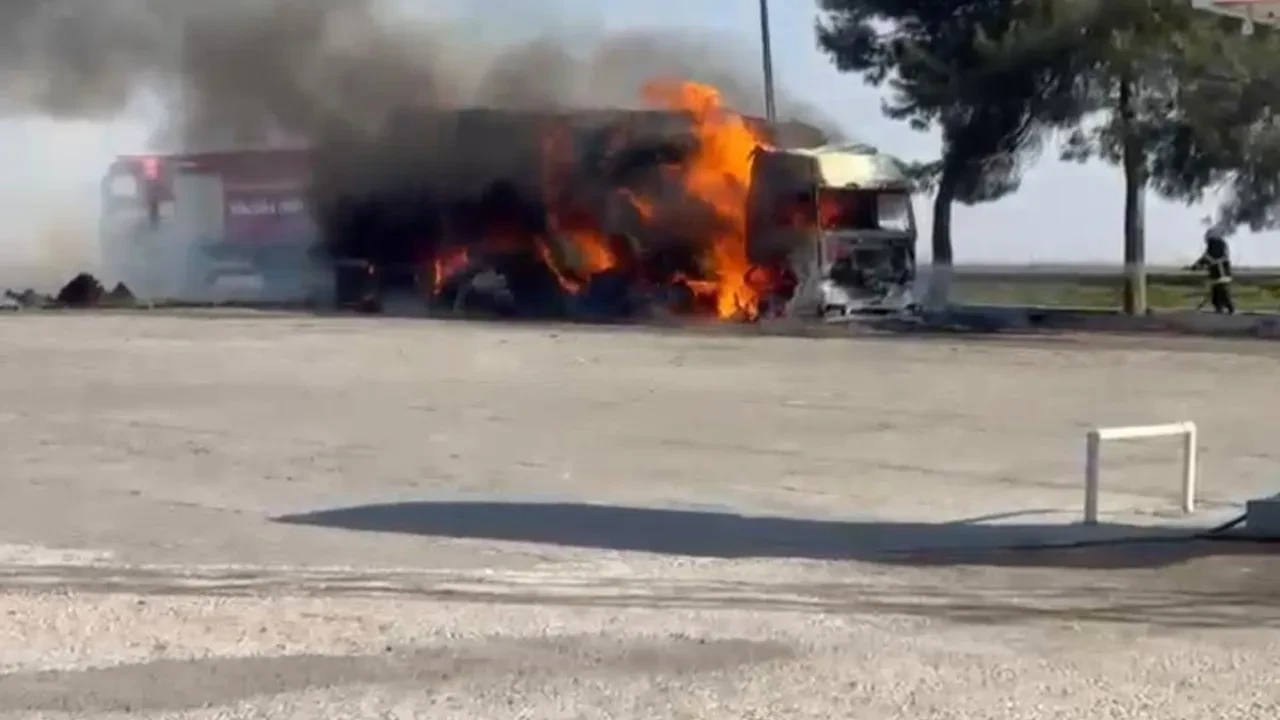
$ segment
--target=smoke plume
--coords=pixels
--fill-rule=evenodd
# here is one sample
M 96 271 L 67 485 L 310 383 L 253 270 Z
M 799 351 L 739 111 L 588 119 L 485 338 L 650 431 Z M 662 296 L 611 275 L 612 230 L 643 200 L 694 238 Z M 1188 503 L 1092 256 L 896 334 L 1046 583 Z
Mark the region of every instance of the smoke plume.
M 80 120 L 112 120 L 127 116 L 142 103 L 164 107 L 165 120 L 152 133 L 155 151 L 233 148 L 298 143 L 321 147 L 310 199 L 331 255 L 370 257 L 389 264 L 407 261 L 426 237 L 435 237 L 436 207 L 447 207 L 464 194 L 494 201 L 495 180 L 538 176 L 528 171 L 541 160 L 530 133 L 479 128 L 467 141 L 445 127 L 434 129 L 425 110 L 476 107 L 512 110 L 633 109 L 641 105 L 641 87 L 658 76 L 715 85 L 729 107 L 757 115 L 763 108 L 759 54 L 752 45 L 714 34 L 664 31 L 598 32 L 549 29 L 531 39 L 512 39 L 501 13 L 450 21 L 417 19 L 397 12 L 384 0 L 5 0 L 0 3 L 0 117 L 33 116 Z M 169 288 L 168 279 L 193 274 L 194 260 L 184 256 L 169 261 L 147 256 L 119 274 L 143 273 L 175 298 L 186 291 Z M 779 91 L 783 120 L 800 120 L 835 135 L 832 124 Z M 555 5 L 551 0 L 527 0 L 526 5 Z M 526 192 L 514 206 L 536 201 Z M 345 247 L 348 242 L 378 247 Z
M 158 143 L 169 146 L 230 145 L 267 142 L 284 137 L 304 140 L 331 126 L 375 129 L 400 107 L 474 105 L 527 109 L 635 106 L 641 84 L 659 74 L 717 85 L 731 105 L 752 113 L 762 105 L 756 52 L 729 40 L 692 33 L 631 32 L 620 34 L 551 32 L 535 40 L 503 43 L 476 41 L 474 29 L 408 19 L 375 0 L 8 0 L 0 5 L 0 113 L 76 118 L 111 118 L 123 114 L 140 97 L 159 97 L 169 110 L 169 122 L 157 132 Z M 831 125 L 782 95 L 783 113 L 827 128 Z

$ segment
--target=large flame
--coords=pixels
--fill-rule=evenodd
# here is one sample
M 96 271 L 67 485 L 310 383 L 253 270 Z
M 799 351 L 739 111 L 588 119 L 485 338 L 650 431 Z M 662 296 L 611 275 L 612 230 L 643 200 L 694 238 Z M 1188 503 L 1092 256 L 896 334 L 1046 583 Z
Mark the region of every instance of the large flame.
M 686 193 L 712 210 L 716 219 L 703 243 L 703 264 L 713 283 L 716 312 L 721 319 L 753 319 L 759 315 L 760 291 L 751 280 L 753 273 L 747 250 L 747 206 L 754 152 L 767 143 L 739 115 L 726 107 L 719 92 L 712 86 L 686 81 L 654 80 L 643 88 L 643 100 L 654 107 L 685 112 L 693 119 L 694 150 L 679 168 L 680 181 Z
M 433 293 L 438 294 L 444 289 L 445 283 L 457 273 L 462 271 L 468 264 L 470 260 L 468 250 L 464 247 L 452 247 L 439 250 L 433 260 L 433 271 L 432 275 Z
M 544 138 L 542 163 L 543 173 L 543 190 L 546 199 L 548 232 L 562 241 L 556 246 L 576 255 L 573 259 L 558 258 L 547 238 L 538 238 L 537 243 L 538 253 L 551 270 L 562 287 L 573 293 L 580 292 L 591 277 L 616 267 L 619 259 L 610 250 L 606 234 L 601 227 L 600 219 L 589 211 L 576 206 L 566 179 L 572 171 L 573 157 L 565 131 L 563 127 L 550 130 Z
M 493 250 L 534 252 L 566 293 L 581 294 L 593 277 L 615 269 L 633 276 L 637 283 L 688 286 L 701 309 L 722 319 L 752 320 L 761 316 L 761 297 L 778 289 L 781 279 L 751 264 L 748 253 L 747 218 L 752 166 L 756 151 L 767 143 L 741 115 L 726 107 L 715 87 L 681 80 L 654 80 L 642 88 L 642 99 L 650 108 L 684 114 L 691 120 L 689 153 L 663 167 L 663 188 L 601 188 L 597 181 L 584 180 L 571 126 L 554 120 L 541 135 L 540 189 L 546 214 L 544 230 L 487 227 L 474 243 L 479 255 Z M 656 276 L 640 267 L 624 239 L 631 229 L 608 225 L 603 195 L 614 191 L 628 199 L 639 215 L 641 228 L 687 240 L 696 256 L 696 269 Z M 437 251 L 434 261 L 435 293 L 441 293 L 445 279 L 466 267 L 470 257 L 464 248 Z M 620 147 L 626 144 L 625 131 L 614 139 Z

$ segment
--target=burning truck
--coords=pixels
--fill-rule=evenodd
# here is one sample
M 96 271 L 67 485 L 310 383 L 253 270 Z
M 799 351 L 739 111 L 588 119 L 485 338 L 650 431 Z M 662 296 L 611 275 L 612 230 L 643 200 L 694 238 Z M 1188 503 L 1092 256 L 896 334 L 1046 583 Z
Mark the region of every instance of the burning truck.
M 104 273 L 149 297 L 171 299 L 206 299 L 219 278 L 230 276 L 257 279 L 257 296 L 294 297 L 305 292 L 302 268 L 306 268 L 319 235 L 306 196 L 310 176 L 311 152 L 305 148 L 268 149 L 125 156 L 113 161 L 101 183 L 99 244 Z
M 916 237 L 908 181 L 898 161 L 865 145 L 827 146 L 818 130 L 799 123 L 771 124 L 727 110 L 714 89 L 693 83 L 658 82 L 644 89 L 649 110 L 518 111 L 493 109 L 405 110 L 374 135 L 342 128 L 304 148 L 120 158 L 104 182 L 103 249 L 109 266 L 132 286 L 192 297 L 223 272 L 255 272 L 278 295 L 296 292 L 318 262 L 331 269 L 338 302 L 374 306 L 391 292 L 410 292 L 433 306 L 516 315 L 633 317 L 653 310 L 745 320 L 780 314 L 815 315 L 910 305 Z M 148 269 L 158 276 L 147 282 L 135 275 Z

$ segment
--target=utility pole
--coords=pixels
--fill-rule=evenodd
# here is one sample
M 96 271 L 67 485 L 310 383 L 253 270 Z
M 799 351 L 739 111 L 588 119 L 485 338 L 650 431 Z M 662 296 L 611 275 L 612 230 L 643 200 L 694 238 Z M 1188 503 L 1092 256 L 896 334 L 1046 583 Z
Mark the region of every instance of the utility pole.
M 764 99 L 766 120 L 771 124 L 776 123 L 777 119 L 774 85 L 771 37 L 768 7 L 768 0 L 759 0 L 759 8 L 761 28 L 761 46 L 763 62 Z

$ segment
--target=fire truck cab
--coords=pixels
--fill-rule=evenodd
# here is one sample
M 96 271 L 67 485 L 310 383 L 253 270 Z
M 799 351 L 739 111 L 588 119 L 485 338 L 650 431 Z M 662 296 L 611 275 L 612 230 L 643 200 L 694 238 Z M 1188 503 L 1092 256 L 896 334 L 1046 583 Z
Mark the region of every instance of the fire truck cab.
M 319 235 L 305 201 L 309 177 L 309 152 L 301 149 L 257 150 L 121 156 L 112 163 L 101 183 L 100 246 L 105 276 L 111 281 L 123 281 L 141 295 L 169 299 L 207 299 L 219 280 L 230 275 L 252 280 L 264 297 L 304 293 L 305 280 L 298 275 Z

